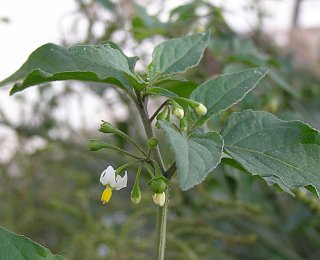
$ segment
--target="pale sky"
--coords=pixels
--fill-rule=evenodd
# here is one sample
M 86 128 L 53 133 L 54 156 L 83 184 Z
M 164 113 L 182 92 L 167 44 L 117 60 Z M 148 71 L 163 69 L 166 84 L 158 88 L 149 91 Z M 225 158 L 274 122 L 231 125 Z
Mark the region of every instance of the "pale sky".
M 59 43 L 61 33 L 59 30 L 59 22 L 61 18 L 75 10 L 75 3 L 71 0 L 56 0 L 52 1 L 44 0 L 9 0 L 9 1 L 0 1 L 0 17 L 7 17 L 10 19 L 10 23 L 0 23 L 0 33 L 1 37 L 0 46 L 0 79 L 2 79 L 16 70 L 26 59 L 30 53 L 38 47 L 48 42 L 52 42 Z

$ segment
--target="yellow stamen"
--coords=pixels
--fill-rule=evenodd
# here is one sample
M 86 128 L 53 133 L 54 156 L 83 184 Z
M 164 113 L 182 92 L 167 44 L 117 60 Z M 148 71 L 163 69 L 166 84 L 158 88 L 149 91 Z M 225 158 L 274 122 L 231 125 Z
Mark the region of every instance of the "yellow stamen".
M 108 203 L 108 202 L 110 199 L 112 195 L 112 187 L 109 185 L 108 184 L 102 194 L 101 198 L 101 202 L 104 204 Z

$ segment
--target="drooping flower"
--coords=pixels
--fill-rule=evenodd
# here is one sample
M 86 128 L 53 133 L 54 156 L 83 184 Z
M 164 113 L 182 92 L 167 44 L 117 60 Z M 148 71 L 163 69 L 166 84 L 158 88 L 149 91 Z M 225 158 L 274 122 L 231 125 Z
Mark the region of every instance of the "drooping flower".
M 112 166 L 108 166 L 101 174 L 100 178 L 100 182 L 106 187 L 102 194 L 101 199 L 102 203 L 105 204 L 109 201 L 112 195 L 112 191 L 115 190 L 119 190 L 127 186 L 127 173 L 125 170 L 125 174 L 123 177 L 119 175 L 116 175 L 116 170 L 114 170 Z
M 161 207 L 165 204 L 165 192 L 161 192 L 163 193 L 154 193 L 152 196 L 153 200 L 155 204 Z

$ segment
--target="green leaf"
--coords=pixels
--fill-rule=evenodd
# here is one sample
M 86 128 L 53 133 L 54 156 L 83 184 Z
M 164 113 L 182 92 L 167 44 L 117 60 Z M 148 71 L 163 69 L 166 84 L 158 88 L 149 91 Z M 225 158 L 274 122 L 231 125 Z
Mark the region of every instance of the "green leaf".
M 269 186 L 273 186 L 277 187 L 280 191 L 283 191 L 288 193 L 293 196 L 295 196 L 293 192 L 292 192 L 290 188 L 289 188 L 283 183 L 281 179 L 275 176 L 270 176 L 268 177 L 263 177 L 263 179 L 267 182 Z
M 120 47 L 121 46 L 119 46 L 115 43 L 111 41 L 103 41 L 102 45 L 109 44 L 111 48 L 116 49 L 120 51 L 122 55 L 126 57 L 129 67 L 130 71 L 134 72 L 134 70 L 136 63 L 139 59 L 140 58 L 136 56 L 130 57 L 126 56 Z
M 62 260 L 63 258 L 57 255 L 53 255 L 49 250 L 34 242 L 28 238 L 24 237 L 25 236 L 15 234 L 1 227 L 0 228 L 0 259 L 7 260 L 45 260 L 43 259 L 52 260 Z
M 301 95 L 290 85 L 277 73 L 273 70 L 270 70 L 269 75 L 269 76 L 277 85 L 279 87 L 296 98 L 299 99 L 301 99 Z
M 81 46 L 76 46 L 66 49 L 60 46 L 53 44 L 45 44 L 33 52 L 19 70 L 0 83 L 0 87 L 14 82 L 15 84 L 11 91 L 11 95 L 26 88 L 35 85 L 48 82 L 60 80 L 79 80 L 109 83 L 116 85 L 126 90 L 131 90 L 133 86 L 138 88 L 143 84 L 139 78 L 130 70 L 129 62 L 132 63 L 132 60 L 125 56 L 122 52 L 108 44 L 104 44 L 96 46 L 83 45 Z
M 132 31 L 134 35 L 135 38 L 140 41 L 146 38 L 153 36 L 157 34 L 164 35 L 167 31 L 168 24 L 160 22 L 156 16 L 151 16 L 149 15 L 144 7 L 137 4 L 135 4 L 136 14 L 136 15 L 132 20 Z
M 283 121 L 271 114 L 264 112 L 257 112 L 250 110 L 238 113 L 233 113 L 229 118 L 221 133 L 225 141 L 225 150 L 249 172 L 254 175 L 259 175 L 265 178 L 273 176 L 279 178 L 285 187 L 294 188 L 311 185 L 316 189 L 319 196 L 320 184 L 320 133 L 306 124 L 299 121 Z
M 167 97 L 174 98 L 180 97 L 178 95 L 166 89 L 159 87 L 151 87 L 153 88 L 148 88 L 148 89 L 145 93 L 158 96 L 163 96 Z
M 182 190 L 186 190 L 191 188 L 195 185 L 201 183 L 205 178 L 220 162 L 222 157 L 223 143 L 222 137 L 217 132 L 210 132 L 203 134 L 193 134 L 188 138 L 182 135 L 174 129 L 165 121 L 160 121 L 159 123 L 160 127 L 164 130 L 170 147 L 173 151 L 175 155 L 179 185 Z
M 163 96 L 174 98 L 177 103 L 187 112 L 188 108 L 189 104 L 183 100 L 179 99 L 175 99 L 179 97 L 188 98 L 192 92 L 197 86 L 197 84 L 193 82 L 183 79 L 164 79 L 160 81 L 162 82 L 157 82 L 153 85 L 158 85 L 158 87 L 154 87 L 150 88 L 145 92 L 152 95 Z
M 197 7 L 197 3 L 196 2 L 192 2 L 185 5 L 181 5 L 175 8 L 170 11 L 170 18 L 175 17 L 173 16 L 177 16 L 179 17 L 175 20 L 178 21 L 183 20 L 194 19 L 195 17 L 195 12 Z
M 190 98 L 205 105 L 207 109 L 207 114 L 201 117 L 196 121 L 195 126 L 200 126 L 212 116 L 221 112 L 229 108 L 243 99 L 246 95 L 248 93 L 257 86 L 260 81 L 266 74 L 269 70 L 262 68 L 257 68 L 253 69 L 250 69 L 235 73 L 222 75 L 208 81 L 202 84 L 191 93 Z
M 148 67 L 148 74 L 151 80 L 153 81 L 159 77 L 165 75 L 172 75 L 184 72 L 188 69 L 194 67 L 199 64 L 210 37 L 210 31 L 205 33 L 197 34 L 186 37 L 170 39 L 171 40 L 166 41 L 155 47 L 152 56 L 152 61 Z
M 194 82 L 184 79 L 166 79 L 168 80 L 163 80 L 160 82 L 156 82 L 155 85 L 157 85 L 159 87 L 169 90 L 169 91 L 174 93 L 180 97 L 187 98 L 189 98 L 190 94 L 195 90 L 198 85 Z
M 229 74 L 239 72 L 243 70 L 244 70 L 248 69 L 248 67 L 242 64 L 238 63 L 228 63 L 223 69 L 223 74 Z
M 234 54 L 236 55 L 236 59 L 245 62 L 261 66 L 264 66 L 270 58 L 268 55 L 258 50 L 250 38 L 243 38 L 235 37 L 232 42 L 233 44 Z

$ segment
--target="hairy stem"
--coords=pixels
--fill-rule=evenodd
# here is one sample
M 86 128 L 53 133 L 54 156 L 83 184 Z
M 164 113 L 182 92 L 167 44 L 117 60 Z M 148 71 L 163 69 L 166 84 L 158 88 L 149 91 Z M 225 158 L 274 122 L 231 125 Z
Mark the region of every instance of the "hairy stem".
M 152 126 L 149 120 L 148 112 L 146 106 L 146 101 L 142 101 L 141 99 L 138 99 L 138 101 L 137 105 L 143 124 L 148 140 L 149 139 L 156 136 L 155 135 Z M 155 146 L 153 150 L 153 154 L 156 161 L 159 165 L 160 168 L 163 173 L 164 171 L 164 166 L 160 151 L 158 146 Z
M 132 143 L 144 156 L 147 156 L 147 153 L 134 141 L 131 137 L 124 133 L 120 130 L 119 129 L 115 129 L 115 132 L 113 132 L 127 141 Z
M 168 204 L 169 190 L 169 186 L 168 186 L 165 192 L 166 196 L 165 203 L 162 207 L 158 207 L 157 226 L 157 246 L 156 259 L 159 260 L 164 260 L 165 253 L 166 239 L 167 218 L 168 212 Z
M 166 198 L 164 206 L 158 207 L 157 230 L 157 243 L 156 260 L 164 260 L 165 251 L 166 237 L 167 214 L 168 210 L 168 206 L 169 188 L 165 190 Z M 148 139 L 155 137 L 151 122 L 149 119 L 147 108 L 147 100 L 142 100 L 137 93 L 138 101 L 136 104 L 140 114 L 146 134 Z M 153 150 L 153 154 L 155 159 L 159 166 L 163 174 L 165 173 L 164 165 L 160 151 L 157 145 Z

